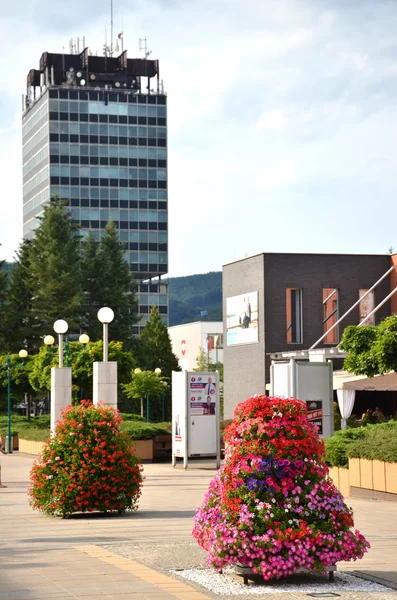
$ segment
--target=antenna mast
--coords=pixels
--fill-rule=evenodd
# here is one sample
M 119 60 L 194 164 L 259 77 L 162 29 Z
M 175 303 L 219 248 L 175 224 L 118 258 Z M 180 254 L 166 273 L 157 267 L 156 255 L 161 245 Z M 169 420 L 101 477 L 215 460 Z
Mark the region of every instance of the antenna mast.
M 110 56 L 114 55 L 113 54 L 113 0 L 111 0 L 111 37 L 110 52 Z

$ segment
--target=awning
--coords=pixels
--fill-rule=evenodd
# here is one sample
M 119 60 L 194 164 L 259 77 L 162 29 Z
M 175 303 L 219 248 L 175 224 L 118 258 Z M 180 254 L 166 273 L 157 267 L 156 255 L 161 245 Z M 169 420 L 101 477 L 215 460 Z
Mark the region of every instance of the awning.
M 397 391 L 397 373 L 393 372 L 383 375 L 377 375 L 371 378 L 369 378 L 363 375 L 356 375 L 348 373 L 347 371 L 340 370 L 338 371 L 334 371 L 333 376 L 333 390 L 339 390 L 374 391 Z

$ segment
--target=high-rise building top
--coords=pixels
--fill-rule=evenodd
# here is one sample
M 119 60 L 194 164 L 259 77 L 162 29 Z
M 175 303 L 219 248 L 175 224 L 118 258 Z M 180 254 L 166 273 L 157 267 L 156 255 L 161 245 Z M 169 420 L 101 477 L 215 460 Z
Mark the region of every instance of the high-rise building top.
M 128 59 L 126 51 L 117 57 L 91 55 L 87 48 L 81 54 L 57 54 L 45 52 L 40 59 L 40 68 L 29 71 L 23 113 L 23 221 L 25 238 L 32 238 L 45 205 L 55 196 L 64 199 L 85 236 L 91 230 L 98 242 L 109 219 L 114 221 L 126 250 L 125 256 L 135 277 L 140 283 L 138 291 L 139 307 L 143 325 L 153 304 L 157 304 L 166 324 L 168 319 L 168 301 L 167 286 L 156 279 L 167 273 L 168 267 L 167 130 L 166 96 L 159 78 L 159 61 L 146 59 Z

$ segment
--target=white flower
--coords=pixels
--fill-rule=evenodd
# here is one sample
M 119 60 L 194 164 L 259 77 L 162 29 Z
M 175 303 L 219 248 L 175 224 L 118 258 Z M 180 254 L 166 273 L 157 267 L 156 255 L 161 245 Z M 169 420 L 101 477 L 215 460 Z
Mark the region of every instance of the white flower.
M 294 523 L 292 522 L 294 521 L 290 520 L 287 522 L 291 525 Z
M 277 414 L 279 415 L 277 416 L 282 417 L 283 416 L 281 412 Z
M 285 511 L 287 513 L 290 511 L 286 508 Z
M 47 478 L 47 480 L 51 479 L 54 477 L 52 475 L 48 475 Z
M 271 512 L 270 517 L 273 518 L 274 516 L 273 512 L 272 514 Z
M 272 503 L 275 503 L 276 501 L 273 497 L 271 500 Z
M 288 504 L 287 507 L 289 509 L 291 509 L 291 504 Z
M 61 460 L 59 456 L 55 458 L 56 461 L 60 461 Z
M 76 434 L 74 432 L 69 432 L 71 433 L 68 435 L 73 436 Z

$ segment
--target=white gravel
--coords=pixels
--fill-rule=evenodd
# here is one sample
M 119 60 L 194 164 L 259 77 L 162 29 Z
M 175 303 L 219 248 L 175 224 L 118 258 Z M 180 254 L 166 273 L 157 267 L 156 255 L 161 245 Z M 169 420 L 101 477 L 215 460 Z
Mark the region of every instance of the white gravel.
M 270 582 L 256 583 L 250 580 L 248 585 L 244 585 L 242 577 L 240 583 L 230 576 L 230 570 L 220 574 L 208 569 L 186 569 L 188 570 L 170 571 L 173 575 L 198 584 L 215 594 L 224 595 L 241 595 L 287 593 L 340 592 L 386 592 L 392 590 L 382 585 L 344 573 L 334 572 L 334 582 L 329 582 L 327 577 L 320 579 L 309 574 L 290 577 L 288 582 L 280 580 Z M 298 581 L 292 582 L 295 577 Z

